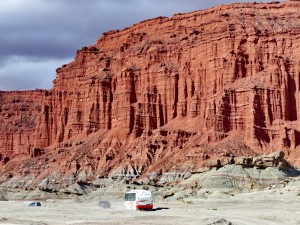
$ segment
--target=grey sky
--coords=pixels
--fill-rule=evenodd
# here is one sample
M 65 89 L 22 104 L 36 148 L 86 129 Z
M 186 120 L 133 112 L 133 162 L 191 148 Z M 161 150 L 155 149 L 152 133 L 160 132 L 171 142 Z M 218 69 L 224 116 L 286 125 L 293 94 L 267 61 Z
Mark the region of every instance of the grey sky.
M 0 90 L 27 90 L 39 88 L 48 89 L 52 88 L 52 81 L 55 77 L 55 69 L 60 66 L 73 60 L 77 49 L 94 44 L 101 35 L 105 31 L 127 27 L 142 20 L 160 16 L 171 16 L 176 13 L 180 13 L 203 9 L 219 5 L 232 3 L 237 1 L 231 0 L 142 0 L 33 0 L 4 0 L 0 2 Z M 250 2 L 245 0 L 239 0 L 239 2 Z M 266 0 L 264 2 L 271 2 Z

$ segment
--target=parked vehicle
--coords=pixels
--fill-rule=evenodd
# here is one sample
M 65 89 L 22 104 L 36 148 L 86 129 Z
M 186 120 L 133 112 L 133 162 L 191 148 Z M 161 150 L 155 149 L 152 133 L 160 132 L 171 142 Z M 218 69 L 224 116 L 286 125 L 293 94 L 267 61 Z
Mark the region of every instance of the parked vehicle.
M 27 206 L 30 207 L 37 207 L 41 206 L 41 203 L 39 202 L 32 202 Z
M 125 207 L 128 209 L 133 210 L 152 209 L 153 209 L 153 201 L 152 194 L 150 191 L 144 190 L 133 190 L 128 192 L 126 192 L 124 197 L 125 203 Z
M 102 208 L 110 208 L 111 207 L 109 202 L 107 201 L 100 201 L 98 205 Z

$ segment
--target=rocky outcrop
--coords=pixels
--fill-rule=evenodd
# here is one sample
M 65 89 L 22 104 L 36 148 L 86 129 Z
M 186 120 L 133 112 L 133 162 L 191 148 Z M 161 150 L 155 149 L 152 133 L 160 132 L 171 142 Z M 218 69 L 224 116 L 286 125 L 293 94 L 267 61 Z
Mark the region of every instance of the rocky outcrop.
M 294 177 L 299 176 L 300 172 L 291 168 L 280 169 L 277 167 L 268 167 L 264 169 L 256 167 L 244 167 L 240 165 L 226 165 L 218 169 L 214 168 L 206 172 L 193 174 L 188 178 L 176 179 L 168 183 L 163 187 L 160 188 L 160 196 L 165 199 L 184 200 L 188 201 L 194 198 L 226 198 L 243 193 L 279 188 L 283 188 L 295 182 Z
M 27 160 L 20 164 L 17 157 L 4 167 L 1 182 L 7 182 L 12 176 L 34 174 L 35 180 L 30 184 L 36 186 L 45 178 L 52 177 L 54 181 L 64 180 L 66 188 L 69 184 L 66 180 L 71 176 L 77 181 L 88 182 L 101 176 L 136 178 L 147 172 L 155 172 L 160 175 L 168 171 L 193 171 L 207 165 L 211 160 L 218 159 L 220 154 L 227 153 L 235 156 L 246 155 L 252 156 L 283 150 L 292 163 L 299 164 L 300 124 L 299 96 L 300 84 L 299 37 L 300 39 L 299 1 L 263 4 L 254 3 L 244 4 L 233 4 L 185 14 L 177 14 L 170 18 L 163 17 L 147 20 L 128 28 L 104 33 L 95 45 L 78 50 L 74 61 L 57 69 L 57 74 L 52 90 L 37 94 L 42 101 L 37 110 L 30 108 L 32 126 L 27 125 L 21 133 L 21 141 L 26 135 L 27 139 L 22 149 Z M 15 135 L 11 142 L 3 135 L 5 146 L 0 148 L 0 152 L 21 152 Z M 39 102 L 33 101 L 31 107 Z M 14 154 L 7 154 L 10 159 Z
M 244 167 L 253 167 L 253 166 L 261 168 L 273 167 L 284 168 L 290 166 L 288 162 L 284 159 L 284 152 L 282 151 L 278 151 L 268 155 L 248 156 L 242 156 L 234 157 L 236 156 L 226 154 L 222 154 L 219 159 L 213 160 L 209 163 L 208 164 L 209 167 L 217 167 L 219 168 L 226 165 L 240 165 Z

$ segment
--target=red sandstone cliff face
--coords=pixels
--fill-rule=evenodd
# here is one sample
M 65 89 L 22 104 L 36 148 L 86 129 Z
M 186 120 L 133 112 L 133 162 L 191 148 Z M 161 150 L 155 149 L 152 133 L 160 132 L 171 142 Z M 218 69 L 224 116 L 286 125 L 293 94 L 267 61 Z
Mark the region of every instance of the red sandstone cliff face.
M 43 98 L 46 91 L 40 90 L 34 91 L 24 91 L 4 92 L 0 92 L 0 153 L 0 159 L 5 165 L 11 158 L 32 155 L 37 154 L 33 152 L 34 142 L 35 137 L 34 136 L 38 115 L 40 114 L 43 102 Z
M 145 21 L 123 30 L 104 33 L 94 46 L 85 47 L 78 51 L 74 61 L 58 69 L 53 89 L 46 94 L 35 124 L 33 136 L 29 131 L 30 141 L 25 147 L 27 153 L 33 148 L 42 149 L 44 154 L 20 166 L 17 170 L 26 173 L 32 170 L 32 164 L 41 178 L 46 177 L 54 171 L 64 171 L 84 180 L 103 174 L 139 175 L 148 171 L 193 170 L 208 164 L 209 159 L 224 153 L 237 155 L 263 153 L 284 149 L 293 163 L 299 163 L 297 151 L 300 144 L 300 101 L 299 97 L 300 83 L 300 3 L 296 1 L 265 4 L 234 4 L 186 14 L 178 14 L 170 18 L 161 17 Z M 5 146 L 0 151 L 7 151 Z

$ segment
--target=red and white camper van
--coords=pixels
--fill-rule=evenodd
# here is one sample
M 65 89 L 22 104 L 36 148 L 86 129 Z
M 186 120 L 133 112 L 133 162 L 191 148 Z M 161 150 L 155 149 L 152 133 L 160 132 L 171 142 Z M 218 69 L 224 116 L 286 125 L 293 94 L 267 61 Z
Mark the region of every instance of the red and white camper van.
M 124 197 L 125 203 L 125 207 L 128 209 L 132 210 L 151 209 L 153 208 L 153 201 L 152 194 L 150 191 L 144 190 L 133 190 L 128 192 L 126 192 Z

